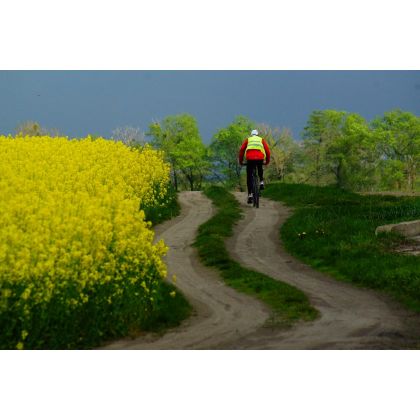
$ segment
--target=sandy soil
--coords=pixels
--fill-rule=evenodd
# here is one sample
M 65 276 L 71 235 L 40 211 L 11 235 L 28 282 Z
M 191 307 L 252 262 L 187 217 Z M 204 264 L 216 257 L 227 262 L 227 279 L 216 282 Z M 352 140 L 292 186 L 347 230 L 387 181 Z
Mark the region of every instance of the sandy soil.
M 110 349 L 203 349 L 226 348 L 228 344 L 234 342 L 251 333 L 261 326 L 269 316 L 269 311 L 261 303 L 226 286 L 220 279 L 216 270 L 205 267 L 199 263 L 196 250 L 190 246 L 194 241 L 198 227 L 212 216 L 213 212 L 211 201 L 200 192 L 184 192 L 179 195 L 182 211 L 181 216 L 156 227 L 157 239 L 163 239 L 170 248 L 165 259 L 168 267 L 168 280 L 175 274 L 177 278 L 177 286 L 184 294 L 194 308 L 194 314 L 179 327 L 174 329 L 162 336 L 150 334 L 133 339 L 120 340 L 106 347 Z
M 420 335 L 420 317 L 410 313 L 382 294 L 341 282 L 316 271 L 292 257 L 286 252 L 279 241 L 279 227 L 291 214 L 290 209 L 274 201 L 262 199 L 258 210 L 242 204 L 246 216 L 237 226 L 235 235 L 228 243 L 232 254 L 241 264 L 293 285 L 306 293 L 314 307 L 318 309 L 321 315 L 315 322 L 298 324 L 290 331 L 265 333 L 261 331 L 243 342 L 243 347 L 305 349 L 325 349 L 404 348 L 408 346 L 416 346 L 416 340 Z M 236 193 L 236 197 L 240 202 L 244 203 L 244 194 Z
M 133 339 L 121 340 L 108 345 L 108 349 L 344 349 L 417 348 L 420 334 L 420 317 L 405 310 L 386 296 L 337 281 L 308 267 L 285 252 L 279 241 L 279 227 L 290 214 L 290 210 L 278 203 L 265 199 L 261 200 L 259 209 L 254 209 L 244 203 L 245 193 L 237 193 L 236 197 L 242 204 L 246 217 L 236 225 L 234 236 L 227 243 L 230 254 L 243 265 L 298 287 L 308 295 L 313 306 L 319 310 L 321 316 L 316 320 L 308 323 L 300 322 L 290 329 L 284 330 L 267 327 L 265 323 L 269 316 L 269 311 L 259 302 L 235 291 L 224 285 L 214 270 L 203 267 L 198 261 L 196 252 L 190 245 L 194 240 L 197 228 L 213 214 L 210 201 L 200 192 L 186 192 L 179 195 L 182 208 L 181 216 L 162 225 L 157 228 L 157 238 L 163 238 L 171 248 L 166 258 L 170 279 L 173 273 L 177 275 L 177 284 L 195 308 L 194 315 L 180 326 L 161 336 L 149 334 Z

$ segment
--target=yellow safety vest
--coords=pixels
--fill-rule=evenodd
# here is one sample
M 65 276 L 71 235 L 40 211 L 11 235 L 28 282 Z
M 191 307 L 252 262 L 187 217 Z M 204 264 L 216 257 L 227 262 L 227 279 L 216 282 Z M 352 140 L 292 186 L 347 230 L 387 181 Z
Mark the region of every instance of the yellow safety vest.
M 258 136 L 252 136 L 248 138 L 248 142 L 247 147 L 245 151 L 245 155 L 248 150 L 256 149 L 261 151 L 263 153 L 264 157 L 264 159 L 266 158 L 266 154 L 264 146 L 262 140 L 262 138 Z

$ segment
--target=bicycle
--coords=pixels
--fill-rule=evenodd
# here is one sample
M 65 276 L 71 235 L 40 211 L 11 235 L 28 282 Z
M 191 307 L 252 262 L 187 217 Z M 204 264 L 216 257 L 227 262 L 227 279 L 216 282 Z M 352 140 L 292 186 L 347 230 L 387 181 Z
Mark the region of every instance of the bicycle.
M 259 208 L 260 189 L 258 179 L 257 172 L 257 168 L 255 164 L 254 166 L 251 173 L 251 183 L 252 187 L 251 191 L 252 193 L 252 197 L 253 207 L 258 208 Z M 247 164 L 242 165 L 247 167 Z

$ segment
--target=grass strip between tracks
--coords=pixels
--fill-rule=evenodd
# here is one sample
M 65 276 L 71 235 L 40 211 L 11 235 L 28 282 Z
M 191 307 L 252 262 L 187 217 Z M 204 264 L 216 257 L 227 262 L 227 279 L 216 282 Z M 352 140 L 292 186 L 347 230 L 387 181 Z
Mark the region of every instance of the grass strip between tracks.
M 334 187 L 318 187 L 301 184 L 274 183 L 266 187 L 264 196 L 284 203 L 295 208 L 294 212 L 281 227 L 282 241 L 289 252 L 319 270 L 328 273 L 341 280 L 386 292 L 413 310 L 420 312 L 420 265 L 418 256 L 406 255 L 395 253 L 394 249 L 409 243 L 411 241 L 396 234 L 386 234 L 374 235 L 377 226 L 411 220 L 420 219 L 420 197 L 403 197 L 372 195 L 364 196 Z
M 310 304 L 308 299 L 304 293 L 294 287 L 252 270 L 245 268 L 230 258 L 225 245 L 225 238 L 233 235 L 233 227 L 238 219 L 242 218 L 242 212 L 237 201 L 231 193 L 222 187 L 213 186 L 205 190 L 205 194 L 210 198 L 218 209 L 218 213 L 200 227 L 195 243 L 202 261 L 205 265 L 217 268 L 228 286 L 259 299 L 269 306 L 272 311 L 272 315 L 269 321 L 269 325 L 285 327 L 291 326 L 293 322 L 300 320 L 308 321 L 317 318 L 318 312 Z

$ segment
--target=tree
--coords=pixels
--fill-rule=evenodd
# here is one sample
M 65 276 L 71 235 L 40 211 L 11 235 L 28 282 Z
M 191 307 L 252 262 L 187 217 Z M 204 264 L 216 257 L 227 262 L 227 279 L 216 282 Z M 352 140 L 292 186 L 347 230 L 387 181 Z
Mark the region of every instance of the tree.
M 378 154 L 372 138 L 372 133 L 366 120 L 358 114 L 352 113 L 346 116 L 343 127 L 342 136 L 337 144 L 333 144 L 334 152 L 340 155 L 339 157 L 342 163 L 342 171 L 343 179 L 342 186 L 360 191 L 365 190 L 374 186 L 376 182 L 375 175 L 378 158 Z
M 401 189 L 404 181 L 407 189 L 414 190 L 419 169 L 420 161 L 420 118 L 411 113 L 397 109 L 390 112 L 385 113 L 383 117 L 376 118 L 372 123 L 373 132 L 381 157 L 381 165 L 383 177 L 395 179 L 396 188 Z
M 325 110 L 323 111 L 315 111 L 310 115 L 306 128 L 305 126 L 303 135 L 305 151 L 308 158 L 308 164 L 309 176 L 314 179 L 317 186 L 327 177 L 333 173 L 336 179 L 337 184 L 342 184 L 342 161 L 338 156 L 334 156 L 334 150 L 329 148 L 334 143 L 338 143 L 342 134 L 342 129 L 346 114 L 345 112 L 333 110 Z
M 371 131 L 365 119 L 358 114 L 332 110 L 315 111 L 311 114 L 304 132 L 304 146 L 308 164 L 308 170 L 310 178 L 315 179 L 315 184 L 326 183 L 334 181 L 338 187 L 343 187 L 357 189 L 365 189 L 374 183 L 375 164 L 377 159 L 377 153 L 373 145 Z
M 265 178 L 269 180 L 274 179 L 284 181 L 286 176 L 292 173 L 297 162 L 300 149 L 298 143 L 293 138 L 290 130 L 286 128 L 280 129 L 271 127 L 267 124 L 258 124 L 259 135 L 265 139 L 270 149 L 271 155 L 270 164 L 265 171 Z
M 149 126 L 149 130 L 146 134 L 151 140 L 153 146 L 164 151 L 166 158 L 171 165 L 172 171 L 172 177 L 175 189 L 178 191 L 180 184 L 184 179 L 191 190 L 199 188 L 208 170 L 209 166 L 208 157 L 206 148 L 202 142 L 197 123 L 194 117 L 189 114 L 181 114 L 166 117 L 160 122 L 154 122 Z
M 118 127 L 112 131 L 112 139 L 121 141 L 125 144 L 129 146 L 139 146 L 144 145 L 145 141 L 145 136 L 143 132 L 137 127 L 127 126 L 122 127 Z
M 188 137 L 179 143 L 177 148 L 174 149 L 173 154 L 174 160 L 176 160 L 178 166 L 187 183 L 188 187 L 191 191 L 201 189 L 204 177 L 208 173 L 210 166 L 207 150 L 201 139 L 190 137 Z
M 326 145 L 326 151 L 325 155 L 326 163 L 335 176 L 336 186 L 341 187 L 350 188 L 359 190 L 364 189 L 374 182 L 374 175 L 376 159 L 376 154 L 370 143 L 371 139 L 369 127 L 365 119 L 361 116 L 355 113 L 345 113 L 342 117 L 336 133 Z
M 58 129 L 54 128 L 46 128 L 41 126 L 38 122 L 34 121 L 30 121 L 28 120 L 18 125 L 15 130 L 16 135 L 21 136 L 35 136 L 33 137 L 44 136 L 58 137 L 61 135 Z
M 39 123 L 38 123 L 34 121 L 25 121 L 17 126 L 15 130 L 16 134 L 16 135 L 23 136 L 41 136 L 42 134 L 42 129 Z
M 229 187 L 238 187 L 242 192 L 241 177 L 241 167 L 238 160 L 239 150 L 244 140 L 250 136 L 250 132 L 254 127 L 254 123 L 248 118 L 244 116 L 237 116 L 233 122 L 226 127 L 219 130 L 213 137 L 210 147 L 215 177 Z

